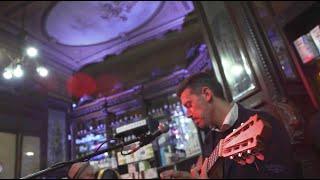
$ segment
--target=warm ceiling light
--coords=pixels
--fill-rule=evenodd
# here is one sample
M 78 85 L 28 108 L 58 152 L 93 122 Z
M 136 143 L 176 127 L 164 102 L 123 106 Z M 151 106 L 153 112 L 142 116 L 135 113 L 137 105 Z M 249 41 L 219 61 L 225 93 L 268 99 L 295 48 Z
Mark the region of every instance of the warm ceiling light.
M 23 76 L 23 71 L 20 64 L 19 63 L 13 71 L 13 75 L 18 78 L 19 78 Z
M 26 51 L 27 55 L 31 58 L 33 58 L 37 56 L 38 54 L 38 50 L 34 47 L 28 47 Z
M 46 77 L 48 74 L 48 70 L 44 67 L 41 66 L 37 68 L 37 70 L 38 74 L 42 77 Z
M 26 156 L 34 156 L 34 152 L 26 152 L 26 154 L 25 152 Z

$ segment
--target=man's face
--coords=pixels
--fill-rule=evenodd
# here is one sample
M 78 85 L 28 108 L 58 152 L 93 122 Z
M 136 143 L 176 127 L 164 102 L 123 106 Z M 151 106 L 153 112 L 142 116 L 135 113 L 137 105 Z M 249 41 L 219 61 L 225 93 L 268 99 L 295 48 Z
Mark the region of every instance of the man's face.
M 186 88 L 182 93 L 180 98 L 181 102 L 187 110 L 187 116 L 192 119 L 196 126 L 200 128 L 204 128 L 209 125 L 210 119 L 210 115 L 209 111 L 208 104 L 204 95 L 200 93 L 200 94 L 193 92 L 190 88 Z

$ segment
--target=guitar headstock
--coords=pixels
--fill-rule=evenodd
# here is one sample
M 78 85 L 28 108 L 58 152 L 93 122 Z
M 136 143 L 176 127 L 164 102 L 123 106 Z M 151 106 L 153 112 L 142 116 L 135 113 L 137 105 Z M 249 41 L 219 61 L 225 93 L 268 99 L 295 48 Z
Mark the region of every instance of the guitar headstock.
M 260 151 L 263 149 L 263 145 L 261 139 L 266 138 L 268 137 L 271 131 L 271 126 L 266 122 L 258 118 L 257 114 L 255 115 L 250 117 L 250 119 L 244 123 L 227 136 L 224 139 L 221 144 L 222 145 L 220 151 L 222 157 L 230 157 L 231 159 L 237 156 L 241 157 L 244 153 L 245 153 L 249 154 L 255 152 Z

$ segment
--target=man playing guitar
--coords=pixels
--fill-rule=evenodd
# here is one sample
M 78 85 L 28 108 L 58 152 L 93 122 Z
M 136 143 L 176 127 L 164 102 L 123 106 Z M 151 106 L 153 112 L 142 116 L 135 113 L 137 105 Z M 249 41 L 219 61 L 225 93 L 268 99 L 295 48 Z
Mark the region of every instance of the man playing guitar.
M 236 103 L 229 103 L 224 99 L 222 87 L 216 80 L 206 73 L 199 73 L 187 78 L 179 85 L 177 94 L 187 111 L 187 116 L 192 119 L 196 126 L 202 129 L 208 128 L 209 130 L 206 136 L 203 148 L 203 154 L 189 172 L 171 170 L 165 171 L 160 174 L 161 178 L 250 178 L 295 178 L 295 173 L 293 156 L 288 135 L 282 123 L 266 113 L 247 109 Z M 258 118 L 263 120 L 264 124 L 269 127 L 270 131 L 268 138 L 257 136 L 257 140 L 255 140 L 255 145 L 260 144 L 264 144 L 257 149 L 252 148 L 243 153 L 239 149 L 249 147 L 248 143 L 253 142 L 252 138 L 248 140 L 245 138 L 251 134 L 247 132 L 240 134 L 243 131 L 253 132 L 257 127 L 251 126 Z M 238 139 L 245 139 L 244 144 L 226 148 L 228 143 L 232 142 L 232 137 L 235 142 L 234 136 Z M 244 129 L 233 133 L 233 129 L 241 129 L 243 124 L 246 124 Z M 256 114 L 255 120 L 252 120 L 251 124 L 245 123 Z M 232 151 L 241 152 L 234 156 L 229 156 Z M 210 170 L 214 167 L 214 172 Z

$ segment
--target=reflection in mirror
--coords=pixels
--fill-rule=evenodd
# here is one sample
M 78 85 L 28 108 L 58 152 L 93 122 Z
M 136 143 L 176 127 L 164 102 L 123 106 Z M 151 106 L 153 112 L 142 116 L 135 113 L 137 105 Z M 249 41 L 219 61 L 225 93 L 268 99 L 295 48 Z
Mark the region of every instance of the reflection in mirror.
M 239 38 L 236 33 L 235 28 L 230 18 L 227 10 L 223 2 L 204 2 L 203 5 L 206 14 L 213 13 L 209 16 L 213 17 L 212 19 L 208 19 L 213 36 L 220 58 L 225 76 L 230 90 L 232 95 L 232 99 L 235 100 L 240 98 L 246 95 L 256 88 L 256 84 L 251 68 L 245 55 L 241 47 L 239 42 Z

